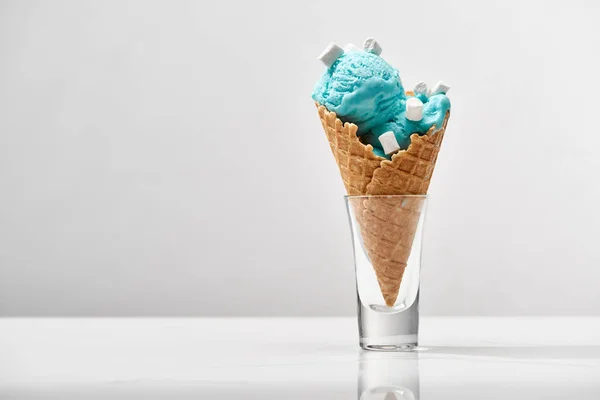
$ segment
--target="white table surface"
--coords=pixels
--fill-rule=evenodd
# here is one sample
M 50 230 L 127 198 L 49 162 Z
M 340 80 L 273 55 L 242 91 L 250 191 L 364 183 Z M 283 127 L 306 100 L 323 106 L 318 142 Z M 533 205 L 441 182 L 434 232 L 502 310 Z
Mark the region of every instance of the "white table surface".
M 0 399 L 329 399 L 397 400 L 422 399 L 600 399 L 600 318 L 423 318 L 421 326 L 421 351 L 410 353 L 376 353 L 360 351 L 357 345 L 357 331 L 355 318 L 187 319 L 0 319 Z

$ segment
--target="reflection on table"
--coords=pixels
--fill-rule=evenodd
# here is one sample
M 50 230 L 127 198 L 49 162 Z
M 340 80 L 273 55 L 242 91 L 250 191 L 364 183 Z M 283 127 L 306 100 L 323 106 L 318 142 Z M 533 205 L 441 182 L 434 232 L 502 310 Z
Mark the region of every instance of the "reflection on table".
M 358 378 L 358 400 L 420 400 L 419 364 L 419 355 L 417 352 L 395 353 L 379 353 L 362 351 L 360 355 Z

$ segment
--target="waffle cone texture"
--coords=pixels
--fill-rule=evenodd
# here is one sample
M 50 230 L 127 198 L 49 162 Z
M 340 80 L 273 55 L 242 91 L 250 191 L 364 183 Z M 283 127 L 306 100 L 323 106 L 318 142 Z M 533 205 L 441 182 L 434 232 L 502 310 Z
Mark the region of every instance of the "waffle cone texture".
M 355 124 L 342 122 L 334 112 L 329 112 L 326 107 L 317 104 L 318 113 L 345 186 L 348 195 L 357 196 L 426 195 L 449 118 L 448 112 L 441 127 L 432 127 L 425 135 L 412 134 L 409 147 L 396 153 L 389 160 L 374 154 L 372 146 L 363 144 L 356 134 L 358 128 Z M 362 199 L 351 199 L 351 205 L 354 209 L 357 223 L 360 228 L 364 247 L 372 263 L 386 305 L 391 307 L 395 304 L 421 214 L 422 199 L 405 198 L 400 204 L 397 199 L 381 197 Z

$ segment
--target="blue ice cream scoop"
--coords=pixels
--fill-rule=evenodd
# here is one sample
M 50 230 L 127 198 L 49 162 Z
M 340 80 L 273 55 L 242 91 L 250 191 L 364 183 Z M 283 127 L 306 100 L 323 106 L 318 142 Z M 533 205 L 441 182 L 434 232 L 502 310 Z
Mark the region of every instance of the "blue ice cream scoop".
M 389 122 L 402 111 L 402 102 L 406 97 L 404 89 L 401 83 L 398 71 L 377 55 L 363 51 L 355 50 L 341 55 L 323 75 L 315 87 L 312 96 L 315 101 L 324 106 L 330 111 L 334 112 L 346 122 L 352 122 L 358 126 L 358 135 L 364 134 L 376 126 Z
M 391 158 L 392 153 L 387 153 L 380 139 L 384 133 L 393 132 L 400 149 L 407 149 L 410 144 L 410 136 L 414 133 L 422 135 L 428 132 L 432 126 L 441 127 L 447 111 L 450 109 L 450 102 L 444 91 L 436 91 L 435 94 L 418 93 L 417 98 L 423 103 L 417 121 L 413 115 L 407 116 L 407 96 L 401 82 L 398 71 L 376 54 L 366 51 L 355 50 L 341 53 L 325 72 L 314 88 L 312 96 L 314 100 L 336 114 L 342 121 L 354 123 L 358 126 L 357 134 L 363 143 L 372 145 L 374 153 L 379 156 Z
M 373 152 L 378 156 L 390 158 L 384 151 L 378 138 L 383 134 L 390 131 L 394 132 L 395 137 L 400 149 L 407 149 L 410 144 L 410 137 L 413 133 L 417 133 L 421 135 L 427 133 L 432 126 L 441 127 L 447 112 L 450 108 L 450 102 L 447 96 L 443 94 L 437 94 L 429 97 L 421 95 L 419 98 L 425 101 L 422 110 L 422 119 L 415 121 L 406 118 L 406 107 L 391 121 L 375 126 L 368 132 L 360 136 L 362 143 L 373 145 Z

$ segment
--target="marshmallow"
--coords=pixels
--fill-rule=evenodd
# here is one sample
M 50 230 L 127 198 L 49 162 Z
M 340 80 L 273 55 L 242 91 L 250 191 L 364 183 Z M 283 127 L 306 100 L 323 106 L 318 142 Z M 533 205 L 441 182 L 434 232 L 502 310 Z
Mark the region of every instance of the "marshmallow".
M 441 94 L 445 94 L 450 90 L 450 86 L 445 85 L 442 81 L 438 81 L 435 86 L 430 90 L 429 95 Z
M 424 82 L 418 82 L 414 87 L 413 91 L 415 94 L 416 95 L 423 94 L 427 96 L 428 92 L 428 88 L 426 83 Z
M 355 45 L 351 43 L 348 43 L 344 48 L 344 53 L 347 53 L 357 51 L 361 51 L 361 49 Z
M 420 121 L 422 118 L 422 114 L 423 104 L 421 100 L 416 97 L 409 97 L 406 102 L 406 119 L 413 121 Z
M 367 38 L 364 43 L 363 47 L 366 52 L 369 52 L 374 54 L 378 56 L 382 53 L 382 49 L 378 42 L 373 38 Z
M 334 43 L 330 43 L 322 53 L 317 58 L 322 61 L 328 68 L 332 66 L 335 61 L 344 53 L 344 50 Z
M 379 140 L 383 148 L 385 154 L 388 155 L 394 153 L 401 149 L 396 139 L 393 131 L 388 131 L 379 136 Z

